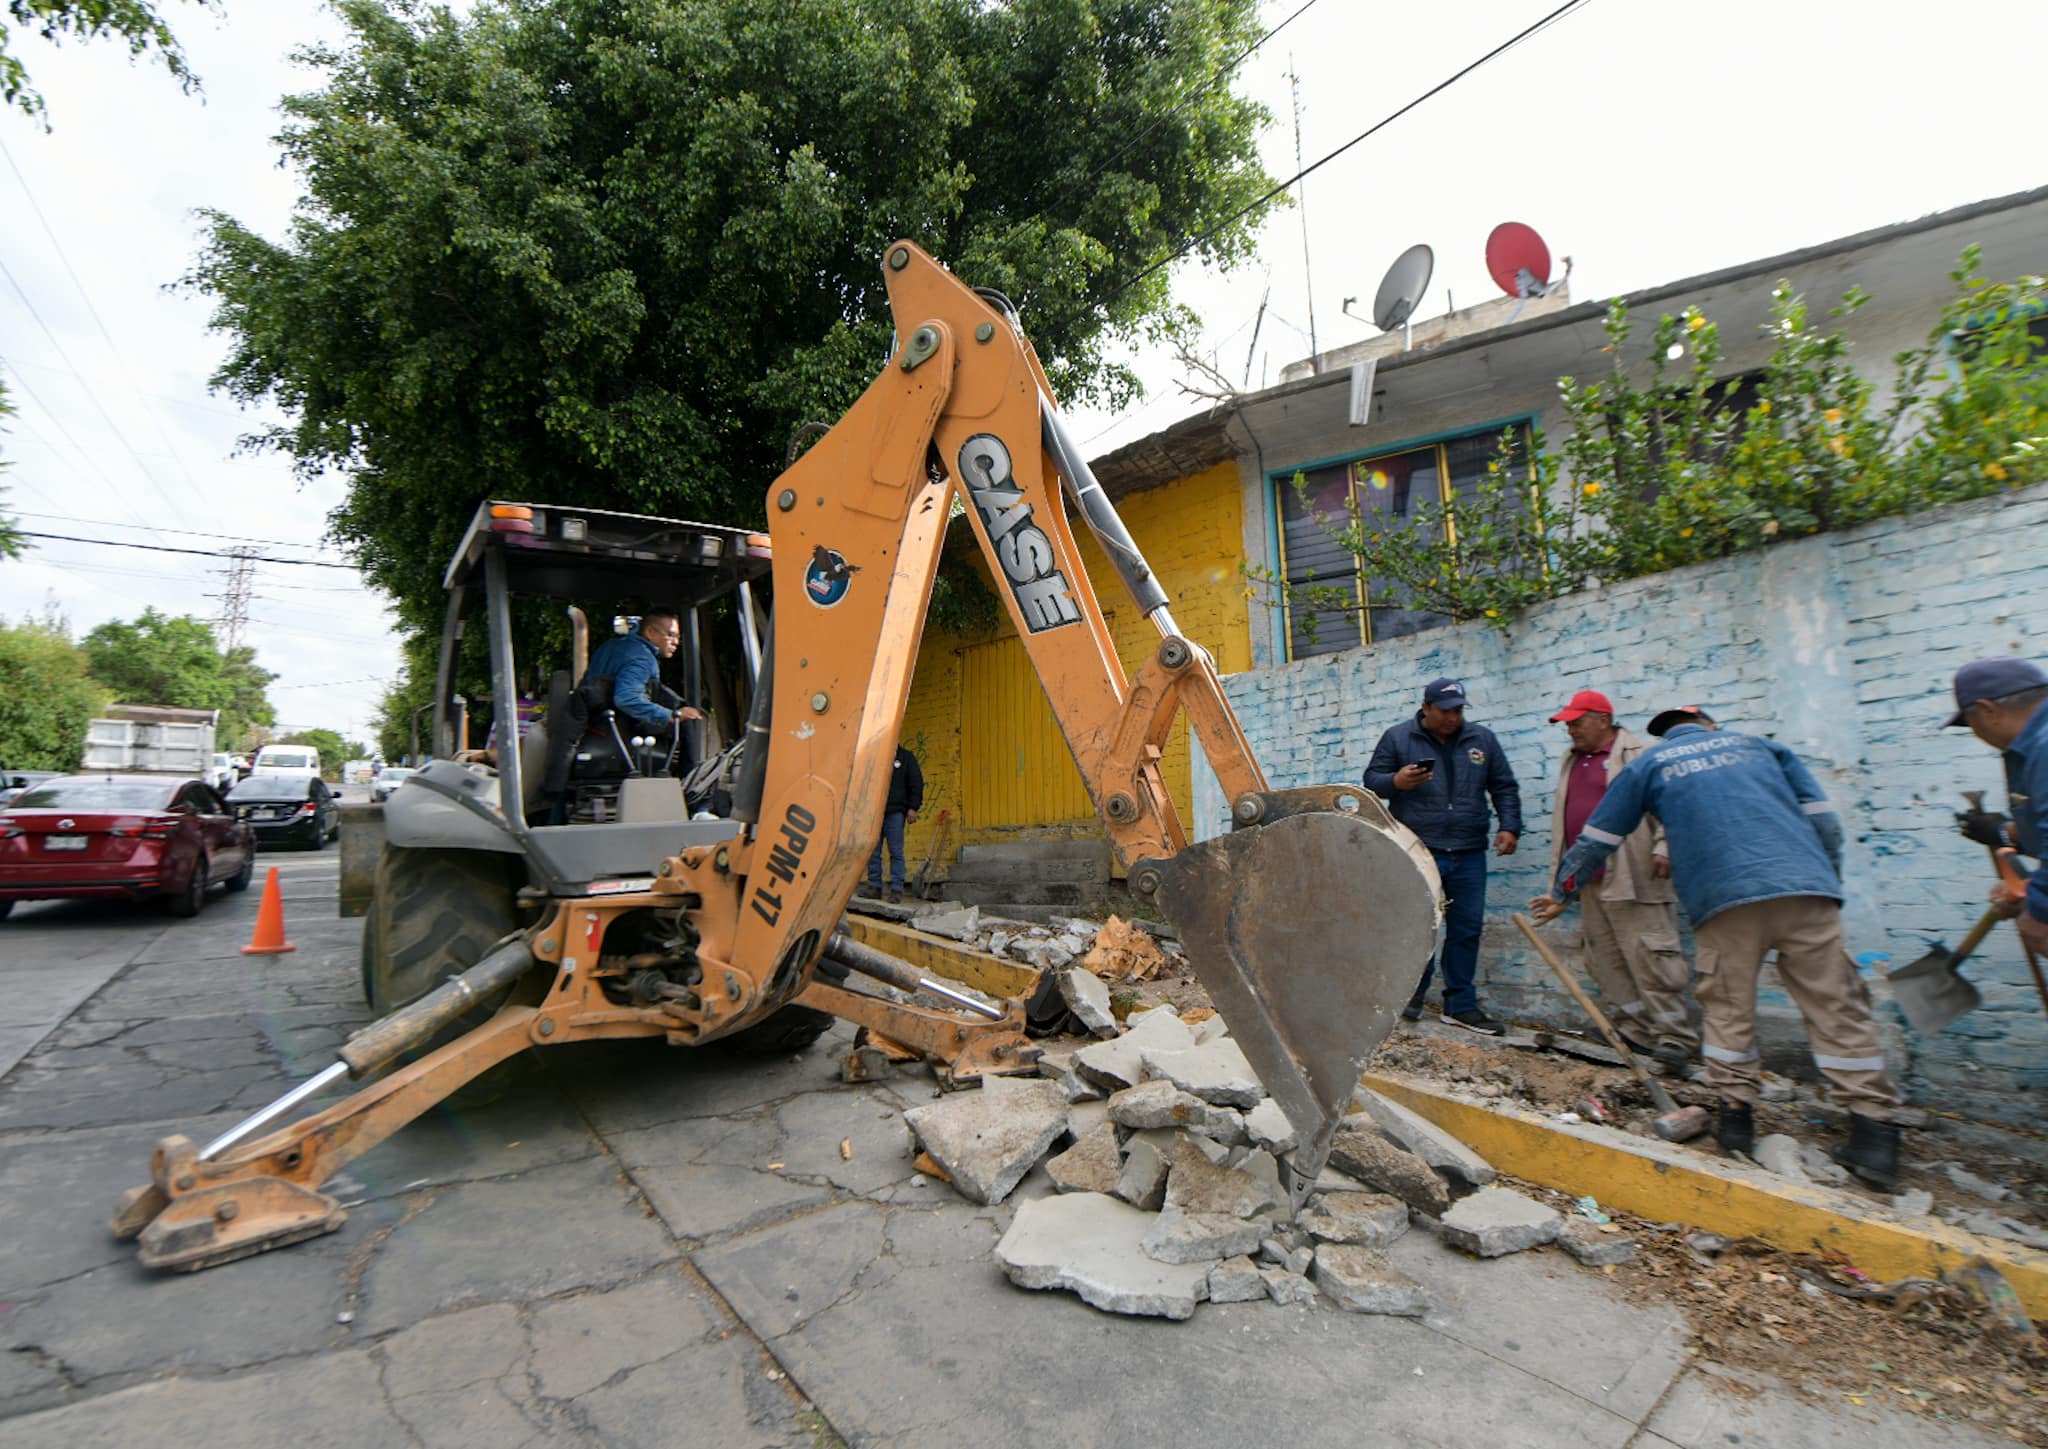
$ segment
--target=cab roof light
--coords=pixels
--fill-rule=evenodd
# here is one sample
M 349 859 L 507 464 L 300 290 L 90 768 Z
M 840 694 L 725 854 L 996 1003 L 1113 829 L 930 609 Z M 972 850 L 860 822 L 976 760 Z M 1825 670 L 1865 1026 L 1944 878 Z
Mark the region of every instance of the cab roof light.
M 507 534 L 532 534 L 537 530 L 532 507 L 517 505 L 495 504 L 490 507 L 491 532 Z

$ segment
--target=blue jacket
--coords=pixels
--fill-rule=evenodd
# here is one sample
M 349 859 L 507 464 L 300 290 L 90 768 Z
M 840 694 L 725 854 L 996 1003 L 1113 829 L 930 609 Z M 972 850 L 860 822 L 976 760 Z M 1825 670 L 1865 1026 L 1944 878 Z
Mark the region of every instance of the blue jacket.
M 2029 883 L 2026 900 L 2027 914 L 2048 922 L 2048 859 L 2042 859 L 2048 848 L 2048 703 L 2038 706 L 2011 746 L 2003 751 L 2008 791 L 2008 807 L 2020 850 L 2040 862 Z
M 1843 834 L 1839 818 L 1808 769 L 1789 749 L 1773 740 L 1682 724 L 1625 768 L 1612 782 L 1581 836 L 1560 862 L 1552 894 L 1563 901 L 1649 814 L 1665 825 L 1677 894 L 1696 927 L 1728 907 L 1796 895 L 1842 900 L 1840 875 Z
M 1363 775 L 1363 784 L 1388 802 L 1391 814 L 1433 849 L 1447 851 L 1483 849 L 1490 843 L 1489 800 L 1500 830 L 1519 836 L 1523 829 L 1519 785 L 1494 734 L 1485 727 L 1467 722 L 1450 741 L 1441 743 L 1422 727 L 1420 710 L 1413 718 L 1384 732 Z M 1403 765 L 1426 761 L 1435 762 L 1435 773 L 1412 791 L 1396 790 L 1392 777 Z
M 642 725 L 658 728 L 667 726 L 674 718 L 673 711 L 655 702 L 650 696 L 652 690 L 660 685 L 660 657 L 655 648 L 643 635 L 616 635 L 602 643 L 590 658 L 586 679 L 612 677 L 612 704 L 616 710 Z

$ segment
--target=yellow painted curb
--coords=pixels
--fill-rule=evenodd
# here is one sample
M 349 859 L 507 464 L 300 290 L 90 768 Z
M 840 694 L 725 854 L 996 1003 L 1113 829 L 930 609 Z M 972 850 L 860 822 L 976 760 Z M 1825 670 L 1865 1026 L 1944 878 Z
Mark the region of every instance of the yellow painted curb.
M 1973 1258 L 1985 1257 L 2007 1276 L 2030 1317 L 2048 1320 L 2048 1253 L 1972 1234 L 1925 1216 L 1897 1222 L 1870 1217 L 1868 1201 L 1818 1185 L 1795 1183 L 1733 1161 L 1712 1158 L 1684 1147 L 1588 1124 L 1560 1123 L 1516 1108 L 1463 1101 L 1407 1078 L 1367 1072 L 1363 1084 L 1418 1113 L 1472 1148 L 1498 1169 L 1536 1184 L 1598 1199 L 1601 1204 L 1655 1221 L 1685 1223 L 1733 1238 L 1754 1237 L 1789 1252 L 1837 1252 L 1874 1279 L 1887 1281 L 1957 1270 Z
M 929 975 L 964 984 L 997 999 L 1028 995 L 1038 984 L 1038 972 L 960 943 L 921 932 L 896 922 L 849 913 L 843 918 L 847 931 L 856 941 L 906 960 Z

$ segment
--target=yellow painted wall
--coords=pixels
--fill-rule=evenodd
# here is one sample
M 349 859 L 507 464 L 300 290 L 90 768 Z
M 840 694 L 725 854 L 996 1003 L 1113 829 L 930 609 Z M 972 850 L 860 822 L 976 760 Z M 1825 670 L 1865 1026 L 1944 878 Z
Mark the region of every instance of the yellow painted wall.
M 1028 663 L 1020 665 L 1030 688 L 1019 688 L 1007 663 L 1024 659 L 1006 610 L 991 639 L 962 640 L 933 630 L 923 641 L 906 713 L 904 742 L 918 754 L 926 777 L 926 808 L 908 834 L 908 859 L 913 874 L 930 853 L 941 810 L 952 815 L 936 860 L 950 863 L 963 844 L 1099 832 L 1075 769 Z M 1249 611 L 1241 575 L 1243 499 L 1236 463 L 1227 462 L 1180 481 L 1124 498 L 1117 506 L 1170 597 L 1174 617 L 1188 637 L 1210 650 L 1223 674 L 1251 668 Z M 1160 638 L 1154 625 L 1142 619 L 1092 535 L 1077 522 L 1075 529 L 1090 580 L 1108 616 L 1120 656 L 1128 671 L 1149 655 Z M 1021 747 L 1028 774 L 1037 758 L 1048 758 L 1050 779 L 1005 782 L 993 804 L 982 794 L 968 801 L 976 780 L 963 770 L 963 738 L 970 727 L 981 740 L 990 730 L 1003 732 L 974 762 L 987 792 L 989 769 L 1014 766 Z M 1191 808 L 1191 762 L 1185 722 L 1173 731 L 1162 764 L 1167 787 L 1186 822 Z M 978 683 L 972 699 L 963 694 L 970 674 Z M 976 557 L 984 582 L 994 589 L 985 562 Z M 1040 744 L 1048 736 L 1059 747 L 1045 755 Z M 978 822 L 963 829 L 963 814 Z

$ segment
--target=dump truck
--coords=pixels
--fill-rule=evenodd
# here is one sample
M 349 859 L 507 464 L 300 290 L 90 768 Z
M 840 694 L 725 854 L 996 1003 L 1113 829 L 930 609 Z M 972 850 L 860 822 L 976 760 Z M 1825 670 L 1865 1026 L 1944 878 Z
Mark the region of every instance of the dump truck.
M 907 240 L 881 258 L 896 346 L 864 394 L 768 487 L 760 532 L 508 500 L 481 505 L 449 568 L 430 761 L 392 794 L 364 889 L 364 993 L 383 1016 L 347 1040 L 332 1064 L 203 1146 L 177 1134 L 156 1143 L 148 1181 L 123 1195 L 112 1226 L 152 1268 L 195 1270 L 335 1230 L 346 1213 L 323 1183 L 449 1093 L 515 1053 L 593 1039 L 642 1038 L 688 1049 L 728 1040 L 798 1048 L 841 1019 L 895 1053 L 927 1059 L 946 1088 L 1037 1068 L 1023 999 L 995 1003 L 923 977 L 907 963 L 851 939 L 841 921 L 874 846 L 948 523 L 956 504 L 968 520 L 1134 895 L 1177 929 L 1193 969 L 1300 1139 L 1282 1174 L 1298 1204 L 1318 1175 L 1365 1061 L 1389 1032 L 1439 934 L 1443 898 L 1430 853 L 1366 790 L 1340 783 L 1276 788 L 1262 773 L 1207 650 L 1181 632 L 1164 589 L 1079 451 L 1011 302 L 968 285 Z M 735 623 L 745 724 L 686 743 L 700 760 L 687 783 L 676 778 L 678 748 L 626 725 L 586 688 L 589 607 L 633 595 L 674 604 L 686 625 L 681 698 L 726 676 L 706 666 L 705 610 Z M 545 661 L 549 699 L 536 724 L 474 751 L 454 677 L 462 642 L 482 626 L 494 698 L 508 722 L 523 677 L 515 651 L 514 602 L 536 594 L 573 613 L 566 659 Z M 1162 748 L 1185 716 L 1231 805 L 1227 833 L 1193 840 L 1161 777 Z M 1127 673 L 1082 562 L 1070 505 L 1160 641 Z

